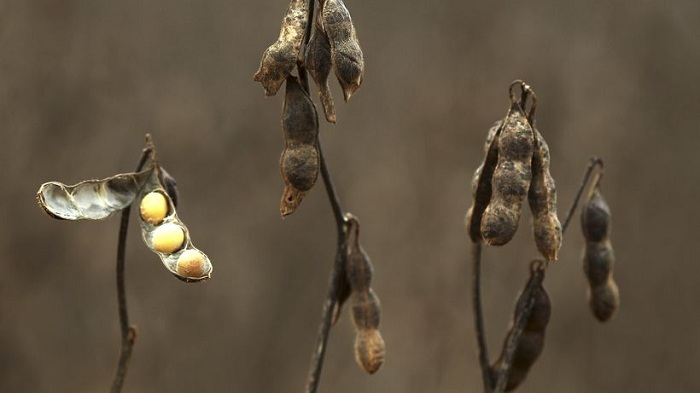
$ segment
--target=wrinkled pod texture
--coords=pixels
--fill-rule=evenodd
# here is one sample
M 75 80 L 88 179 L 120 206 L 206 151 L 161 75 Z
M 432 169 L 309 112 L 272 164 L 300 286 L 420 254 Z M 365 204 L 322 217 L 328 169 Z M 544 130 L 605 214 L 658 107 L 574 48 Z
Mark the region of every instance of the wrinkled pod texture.
M 543 351 L 545 337 L 545 333 L 551 314 L 551 303 L 548 295 L 543 285 L 532 288 L 535 292 L 535 297 L 532 311 L 523 330 L 513 356 L 507 381 L 505 391 L 508 392 L 514 390 L 525 380 L 530 369 Z M 513 317 L 513 325 L 506 338 L 504 343 L 508 341 L 509 336 L 513 334 L 515 321 L 525 306 L 527 293 L 524 291 L 518 300 Z M 492 372 L 492 378 L 495 382 L 496 373 L 500 371 L 503 361 L 504 353 L 506 349 L 504 344 L 503 352 L 501 356 L 491 368 Z
M 537 248 L 547 261 L 555 261 L 562 242 L 562 227 L 557 215 L 557 200 L 555 182 L 550 173 L 550 155 L 548 146 L 538 130 L 534 128 L 534 150 L 531 163 L 532 178 L 528 194 L 529 205 L 533 216 L 533 231 Z
M 583 252 L 583 261 L 584 271 L 589 283 L 588 296 L 589 304 L 594 315 L 599 321 L 604 322 L 612 318 L 619 307 L 619 289 L 613 278 L 614 254 L 610 239 L 611 225 L 611 215 L 609 207 L 601 194 L 599 186 L 596 186 L 585 202 L 581 212 L 581 219 L 582 229 L 586 242 Z
M 283 19 L 278 40 L 266 49 L 262 57 L 259 68 L 254 76 L 254 80 L 261 83 L 265 91 L 267 96 L 275 95 L 285 80 L 289 75 L 296 65 L 306 28 L 307 24 L 307 17 L 308 9 L 306 0 L 291 0 L 286 13 Z
M 327 35 L 331 50 L 332 65 L 337 78 L 343 90 L 345 101 L 348 101 L 361 85 L 364 71 L 364 57 L 357 38 L 356 31 L 349 12 L 342 0 L 325 0 L 321 12 L 323 29 Z
M 336 123 L 336 117 L 334 104 L 328 83 L 328 79 L 332 67 L 331 50 L 330 43 L 326 34 L 322 26 L 321 15 L 318 15 L 315 21 L 313 29 L 308 43 L 306 47 L 304 64 L 311 76 L 317 88 L 319 96 L 324 112 L 326 120 L 332 123 Z
M 478 242 L 482 241 L 481 231 L 480 227 L 483 214 L 490 201 L 492 193 L 492 186 L 491 184 L 493 173 L 498 161 L 498 155 L 497 138 L 502 127 L 503 122 L 499 120 L 492 125 L 488 132 L 485 143 L 484 150 L 484 159 L 482 163 L 475 172 L 472 179 L 472 204 L 467 213 L 465 219 L 465 225 L 472 242 Z
M 385 343 L 379 331 L 381 308 L 378 297 L 371 288 L 371 283 L 373 272 L 371 261 L 359 242 L 359 222 L 351 220 L 350 229 L 353 239 L 349 239 L 346 257 L 346 269 L 347 280 L 350 285 L 352 304 L 352 318 L 356 330 L 355 349 L 356 361 L 367 373 L 372 374 L 379 370 L 385 359 Z
M 492 181 L 492 195 L 488 206 L 484 212 L 481 222 L 481 235 L 488 245 L 500 246 L 509 242 L 517 231 L 523 199 L 527 195 L 532 176 L 531 165 L 534 147 L 534 138 L 533 131 L 523 111 L 518 102 L 513 101 L 498 137 L 498 163 L 494 171 Z
M 320 157 L 318 149 L 318 119 L 315 107 L 311 99 L 299 84 L 297 78 L 290 76 L 287 80 L 286 93 L 283 108 L 282 125 L 285 141 L 285 146 L 280 159 L 280 168 L 282 177 L 285 183 L 285 187 L 280 205 L 280 211 L 283 217 L 293 213 L 301 202 L 304 196 L 314 185 L 317 179 L 320 168 Z

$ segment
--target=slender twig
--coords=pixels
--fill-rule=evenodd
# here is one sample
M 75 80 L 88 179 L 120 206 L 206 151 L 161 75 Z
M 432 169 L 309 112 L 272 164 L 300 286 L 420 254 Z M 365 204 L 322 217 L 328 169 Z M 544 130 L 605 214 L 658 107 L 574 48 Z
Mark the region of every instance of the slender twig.
M 308 376 L 305 393 L 316 393 L 323 364 L 326 348 L 326 344 L 329 336 L 332 320 L 334 307 L 337 301 L 338 295 L 339 284 L 345 261 L 347 232 L 341 206 L 333 184 L 330 172 L 328 169 L 319 141 L 319 151 L 321 167 L 321 173 L 336 223 L 338 235 L 337 242 L 337 250 L 333 267 L 329 277 L 329 282 L 326 297 L 323 304 L 322 314 L 316 341 L 315 349 L 312 355 Z
M 131 204 L 121 211 L 122 213 L 118 241 L 116 271 L 117 283 L 118 307 L 121 332 L 121 350 L 117 368 L 111 389 L 111 393 L 119 393 L 122 388 L 137 333 L 136 327 L 129 324 L 126 294 L 125 287 L 125 252 Z M 146 146 L 143 150 L 136 172 L 141 171 L 152 154 L 154 150 L 151 142 L 150 135 L 146 135 Z
M 574 200 L 569 210 L 562 226 L 562 235 L 564 234 L 569 224 L 582 195 L 590 179 L 593 172 L 596 167 L 600 168 L 596 181 L 602 176 L 602 171 L 604 167 L 602 159 L 596 157 L 592 157 L 584 175 Z
M 499 367 L 495 377 L 493 393 L 503 393 L 507 383 L 511 365 L 515 351 L 519 343 L 520 338 L 533 310 L 535 301 L 536 293 L 535 289 L 542 285 L 546 268 L 546 263 L 542 261 L 534 261 L 532 267 L 532 274 L 521 296 L 526 301 L 520 312 L 515 318 L 512 329 L 504 345 L 505 350 Z
M 475 325 L 479 356 L 479 360 L 482 372 L 482 377 L 484 385 L 484 392 L 487 393 L 491 392 L 492 381 L 491 380 L 490 365 L 484 326 L 484 320 L 482 311 L 481 296 L 481 252 L 482 246 L 481 242 L 472 242 L 473 275 L 472 300 L 473 310 L 475 318 Z

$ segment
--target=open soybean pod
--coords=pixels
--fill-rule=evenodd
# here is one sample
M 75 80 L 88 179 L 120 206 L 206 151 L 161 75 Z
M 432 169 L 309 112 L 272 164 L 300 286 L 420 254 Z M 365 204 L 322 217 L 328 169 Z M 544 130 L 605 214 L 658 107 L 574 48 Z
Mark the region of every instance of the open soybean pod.
M 197 282 L 210 278 L 213 268 L 208 256 L 193 246 L 188 229 L 178 217 L 173 201 L 164 186 L 159 167 L 151 173 L 142 190 L 139 207 L 142 237 L 148 248 L 158 255 L 166 268 L 178 278 L 186 282 Z
M 588 195 L 581 210 L 581 219 L 582 229 L 586 242 L 583 252 L 583 258 L 584 272 L 589 283 L 588 294 L 589 304 L 594 315 L 599 321 L 604 322 L 612 318 L 619 307 L 620 298 L 619 289 L 613 278 L 613 271 L 615 259 L 614 253 L 610 239 L 611 225 L 611 215 L 609 207 L 600 191 L 599 177 L 594 188 Z
M 328 79 L 332 67 L 331 50 L 330 43 L 326 34 L 322 26 L 320 14 L 315 20 L 313 29 L 308 43 L 306 47 L 304 65 L 309 72 L 317 88 L 319 96 L 327 122 L 336 123 L 336 116 L 334 104 L 331 92 L 328 83 Z
M 291 1 L 282 22 L 280 34 L 278 40 L 266 49 L 262 57 L 259 69 L 254 76 L 254 80 L 261 83 L 265 91 L 267 96 L 275 95 L 287 77 L 296 65 L 306 28 L 307 24 L 308 9 L 306 0 L 291 0 Z
M 516 322 L 521 314 L 525 312 L 528 302 L 532 298 L 532 306 L 530 314 L 526 320 L 512 356 L 508 377 L 505 387 L 506 393 L 515 389 L 525 380 L 530 369 L 543 351 L 545 338 L 545 333 L 551 314 L 551 304 L 550 299 L 542 283 L 543 276 L 536 277 L 544 274 L 544 261 L 535 261 L 531 266 L 531 275 L 525 288 L 518 299 L 513 316 L 512 323 L 503 347 L 501 356 L 491 368 L 493 376 L 502 370 L 508 342 L 516 332 Z
M 87 219 L 92 220 L 98 220 L 106 218 L 130 205 L 138 195 L 143 185 L 152 174 L 154 170 L 153 166 L 141 172 L 121 174 L 100 180 L 88 180 L 69 186 L 59 182 L 49 182 L 42 184 L 37 193 L 37 200 L 40 206 L 51 216 L 58 219 L 73 220 Z
M 327 35 L 330 45 L 333 68 L 337 78 L 343 90 L 345 102 L 349 99 L 361 85 L 364 71 L 364 59 L 350 14 L 342 0 L 325 0 L 321 11 L 323 23 L 323 28 Z
M 562 243 L 562 227 L 557 215 L 557 200 L 555 183 L 550 171 L 550 155 L 548 145 L 538 130 L 534 128 L 535 138 L 535 147 L 531 164 L 532 178 L 528 194 L 529 205 L 533 216 L 533 229 L 536 245 L 540 253 L 549 261 L 555 261 Z
M 510 87 L 511 106 L 504 120 L 498 140 L 498 163 L 494 171 L 492 184 L 493 190 L 491 200 L 483 215 L 481 222 L 481 235 L 489 245 L 499 246 L 508 243 L 516 233 L 520 219 L 522 202 L 527 195 L 532 176 L 531 165 L 534 147 L 534 136 L 532 128 L 521 106 L 521 99 L 515 95 L 513 89 L 516 85 L 525 86 L 522 81 L 517 80 L 512 83 Z
M 285 141 L 285 146 L 280 158 L 280 168 L 282 177 L 285 183 L 285 188 L 280 205 L 280 212 L 283 217 L 293 213 L 302 201 L 305 194 L 315 185 L 320 169 L 320 154 L 318 150 L 318 131 L 319 127 L 316 109 L 311 99 L 295 77 L 288 76 L 282 118 L 282 125 Z
M 503 122 L 499 120 L 492 125 L 488 132 L 485 143 L 484 150 L 484 159 L 482 163 L 475 172 L 472 179 L 472 205 L 468 211 L 465 220 L 465 224 L 470 237 L 473 242 L 481 242 L 482 239 L 480 227 L 483 214 L 490 201 L 492 193 L 492 186 L 491 182 L 494 170 L 497 164 L 498 156 L 497 139 L 501 129 Z

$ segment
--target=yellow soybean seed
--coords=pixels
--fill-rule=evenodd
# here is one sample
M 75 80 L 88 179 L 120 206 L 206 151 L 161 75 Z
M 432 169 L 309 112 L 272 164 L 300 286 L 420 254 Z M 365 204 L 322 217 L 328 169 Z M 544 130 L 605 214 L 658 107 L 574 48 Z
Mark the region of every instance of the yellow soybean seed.
M 185 238 L 185 234 L 183 229 L 178 224 L 168 223 L 159 227 L 154 231 L 152 239 L 152 246 L 155 251 L 166 253 L 172 253 L 182 248 Z
M 177 271 L 180 275 L 191 278 L 199 278 L 205 275 L 205 267 L 206 263 L 204 255 L 199 250 L 186 250 L 179 256 L 177 263 Z
M 144 196 L 140 204 L 140 213 L 143 220 L 151 224 L 156 225 L 160 224 L 168 214 L 168 202 L 165 196 L 161 192 L 153 191 Z

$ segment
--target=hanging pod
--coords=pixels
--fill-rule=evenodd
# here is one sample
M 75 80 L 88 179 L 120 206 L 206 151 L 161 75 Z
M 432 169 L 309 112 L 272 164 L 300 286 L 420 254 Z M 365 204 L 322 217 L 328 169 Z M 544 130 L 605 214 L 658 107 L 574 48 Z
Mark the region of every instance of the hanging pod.
M 306 28 L 307 24 L 307 17 L 308 9 L 306 0 L 291 0 L 281 26 L 280 34 L 278 40 L 265 50 L 262 57 L 259 68 L 254 76 L 254 80 L 261 83 L 265 91 L 267 96 L 275 95 L 287 77 L 296 65 Z
M 485 143 L 484 152 L 485 157 L 482 163 L 475 172 L 472 179 L 472 205 L 466 214 L 465 223 L 470 237 L 473 242 L 482 242 L 481 229 L 481 222 L 483 214 L 490 201 L 492 193 L 492 177 L 498 161 L 498 150 L 497 139 L 502 127 L 503 122 L 499 120 L 492 125 L 488 132 Z
M 285 97 L 283 108 L 282 125 L 285 141 L 285 146 L 280 158 L 280 168 L 282 177 L 285 183 L 285 187 L 280 204 L 280 212 L 283 217 L 293 213 L 302 201 L 305 194 L 315 185 L 320 169 L 320 155 L 318 149 L 318 118 L 315 107 L 308 94 L 304 91 L 295 77 L 288 76 Z
M 332 123 L 336 123 L 336 117 L 334 103 L 328 83 L 328 79 L 332 67 L 331 50 L 330 44 L 328 37 L 323 29 L 320 14 L 315 20 L 313 29 L 308 43 L 306 47 L 304 65 L 309 72 L 317 88 L 319 96 L 324 112 L 326 120 Z
M 202 252 L 193 246 L 188 229 L 178 216 L 173 202 L 162 182 L 160 168 L 157 167 L 143 186 L 139 203 L 139 213 L 143 240 L 149 249 L 159 256 L 164 266 L 176 277 L 187 282 L 195 282 L 210 278 L 213 269 L 209 258 Z
M 364 59 L 350 14 L 342 0 L 325 0 L 322 7 L 322 25 L 330 43 L 332 63 L 336 76 L 343 90 L 345 101 L 348 101 L 360 86 L 362 82 L 364 70 Z
M 581 210 L 581 219 L 582 231 L 586 242 L 582 255 L 584 272 L 589 283 L 588 298 L 592 313 L 599 321 L 604 322 L 612 318 L 619 307 L 620 299 L 619 289 L 613 278 L 613 271 L 615 259 L 614 253 L 610 239 L 611 227 L 611 215 L 609 207 L 602 194 L 598 178 L 597 184 L 588 195 Z
M 481 222 L 481 233 L 484 240 L 490 245 L 499 246 L 508 243 L 512 238 L 517 230 L 521 212 L 522 203 L 527 194 L 532 177 L 531 164 L 534 147 L 534 138 L 533 131 L 520 104 L 521 100 L 515 96 L 513 88 L 517 85 L 524 86 L 523 81 L 514 81 L 510 87 L 511 106 L 504 120 L 502 128 L 498 138 L 498 163 L 494 171 L 492 181 L 493 190 L 491 200 L 483 215 Z

